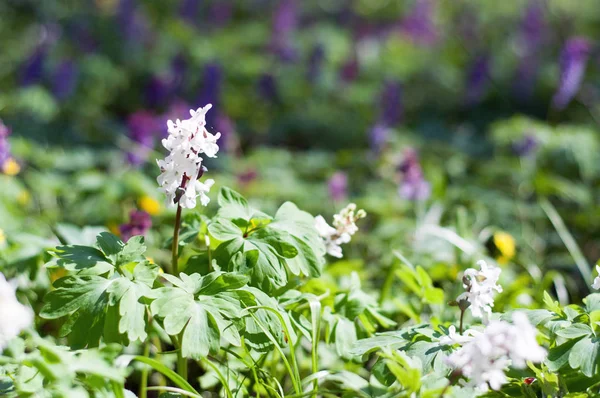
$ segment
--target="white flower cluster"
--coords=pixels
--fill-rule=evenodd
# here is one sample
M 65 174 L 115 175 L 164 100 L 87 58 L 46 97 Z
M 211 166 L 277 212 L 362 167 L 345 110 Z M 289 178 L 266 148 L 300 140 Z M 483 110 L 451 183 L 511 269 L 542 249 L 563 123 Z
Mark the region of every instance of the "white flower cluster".
M 490 322 L 483 332 L 476 334 L 459 349 L 445 359 L 448 364 L 468 379 L 467 385 L 487 392 L 488 386 L 497 391 L 507 381 L 504 371 L 509 365 L 518 368 L 526 368 L 526 361 L 541 362 L 546 358 L 546 350 L 538 345 L 536 338 L 537 331 L 530 323 L 526 315 L 521 312 L 515 312 L 512 317 L 513 324 L 503 321 L 495 320 Z
M 199 195 L 202 205 L 206 206 L 210 200 L 207 194 L 215 181 L 210 178 L 203 183 L 198 180 L 204 171 L 201 154 L 211 157 L 215 157 L 219 149 L 217 142 L 221 133 L 212 134 L 207 131 L 205 116 L 213 105 L 209 104 L 196 110 L 190 110 L 191 118 L 182 121 L 178 119 L 174 122 L 170 120 L 167 122 L 168 130 L 168 137 L 162 140 L 162 144 L 171 153 L 163 160 L 157 161 L 162 173 L 157 179 L 162 191 L 167 195 L 167 204 L 171 207 L 177 202 L 184 208 L 194 208 L 196 204 L 196 199 Z
M 465 300 L 469 302 L 472 315 L 475 317 L 482 318 L 484 312 L 491 316 L 491 311 L 494 304 L 494 299 L 493 297 L 494 291 L 502 292 L 502 287 L 497 284 L 501 269 L 497 267 L 487 264 L 483 259 L 477 263 L 481 269 L 478 271 L 472 268 L 465 270 L 463 277 L 463 287 L 467 290 L 456 299 L 459 303 Z
M 350 242 L 351 238 L 358 230 L 356 223 L 357 220 L 366 217 L 366 212 L 362 209 L 357 211 L 355 203 L 351 203 L 334 216 L 333 227 L 329 225 L 325 219 L 320 215 L 315 218 L 315 227 L 325 243 L 327 253 L 338 258 L 342 258 L 342 250 L 341 245 Z
M 600 265 L 596 265 L 596 270 L 599 274 L 599 276 L 595 277 L 595 278 L 592 285 L 591 285 L 593 289 L 600 289 Z
M 448 330 L 448 335 L 442 336 L 438 342 L 442 345 L 451 345 L 458 344 L 462 345 L 470 341 L 475 337 L 481 333 L 481 332 L 473 329 L 469 329 L 460 334 L 456 332 L 456 327 L 453 325 L 451 325 Z
M 7 281 L 2 273 L 0 273 L 0 353 L 7 346 L 8 342 L 19 335 L 22 330 L 27 328 L 33 323 L 33 312 L 30 307 L 25 306 L 18 301 L 15 295 L 15 288 Z

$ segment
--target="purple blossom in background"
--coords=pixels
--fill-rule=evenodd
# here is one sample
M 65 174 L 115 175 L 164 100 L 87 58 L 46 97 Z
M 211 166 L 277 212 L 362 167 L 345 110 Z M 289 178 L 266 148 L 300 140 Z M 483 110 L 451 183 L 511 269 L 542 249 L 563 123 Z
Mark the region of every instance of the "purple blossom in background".
M 221 112 L 219 112 L 215 119 L 215 123 L 214 127 L 216 131 L 221 133 L 221 137 L 219 138 L 218 143 L 224 152 L 230 153 L 235 150 L 235 126 L 232 120 L 226 115 Z
M 534 153 L 539 146 L 539 142 L 537 138 L 530 134 L 528 134 L 519 141 L 513 143 L 512 146 L 513 153 L 514 153 L 518 156 L 523 157 L 528 156 Z
M 488 88 L 490 68 L 490 61 L 488 55 L 481 55 L 474 59 L 468 70 L 466 80 L 466 100 L 469 105 L 475 104 L 481 101 Z
M 409 14 L 402 20 L 400 30 L 414 42 L 421 45 L 432 45 L 437 41 L 438 35 L 437 29 L 433 20 L 435 2 L 432 0 L 417 0 L 416 4 Z
M 404 157 L 398 168 L 398 172 L 400 173 L 402 179 L 398 191 L 399 195 L 404 199 L 415 201 L 427 200 L 431 193 L 431 188 L 429 183 L 424 178 L 417 153 L 414 149 L 410 148 L 404 151 Z
M 584 77 L 587 62 L 591 49 L 591 44 L 588 39 L 581 37 L 575 37 L 567 40 L 560 56 L 560 81 L 559 86 L 552 100 L 552 106 L 556 109 L 564 109 L 578 92 Z
M 170 76 L 157 76 L 152 77 L 145 87 L 144 93 L 147 106 L 153 108 L 159 107 L 163 105 L 168 99 L 172 91 L 171 80 Z
M 400 82 L 396 82 L 390 81 L 385 84 L 381 95 L 380 104 L 382 111 L 380 122 L 388 126 L 394 125 L 400 122 L 403 114 L 403 110 L 401 96 L 401 86 Z
M 309 57 L 308 64 L 307 78 L 312 84 L 318 81 L 321 75 L 322 66 L 325 58 L 325 48 L 320 44 L 316 44 L 312 50 Z
M 255 180 L 258 176 L 258 172 L 254 169 L 250 169 L 246 171 L 239 174 L 238 174 L 237 178 L 238 182 L 242 185 L 246 185 L 250 183 Z
M 278 103 L 280 100 L 279 93 L 276 80 L 272 74 L 268 73 L 263 73 L 258 81 L 258 92 L 261 97 L 265 100 L 274 103 Z
M 155 133 L 160 130 L 159 122 L 155 115 L 147 111 L 142 110 L 134 113 L 129 117 L 127 122 L 128 130 L 128 136 L 135 144 L 134 148 L 126 154 L 128 162 L 134 166 L 139 166 L 145 163 L 154 145 Z
M 201 0 L 181 0 L 179 7 L 179 15 L 183 20 L 192 25 L 197 24 L 198 20 L 198 15 L 201 3 Z
M 52 90 L 56 98 L 60 100 L 65 100 L 73 93 L 76 87 L 78 72 L 76 64 L 72 60 L 67 60 L 60 63 L 54 72 L 52 80 Z
M 141 43 L 148 43 L 152 41 L 150 33 L 151 31 L 148 21 L 144 13 L 139 10 L 137 0 L 120 0 L 116 15 L 117 21 L 123 35 L 129 42 L 137 46 Z
M 21 68 L 20 77 L 20 83 L 22 86 L 26 86 L 38 83 L 42 80 L 44 71 L 44 66 L 47 55 L 47 51 L 45 46 L 41 45 L 33 51 L 34 52 L 30 55 Z
M 353 54 L 344 64 L 341 69 L 340 74 L 342 81 L 347 82 L 351 82 L 355 80 L 358 76 L 359 72 L 359 63 L 356 54 Z
M 273 52 L 278 55 L 281 60 L 285 62 L 289 62 L 293 61 L 297 58 L 297 54 L 292 44 L 292 39 L 298 23 L 298 14 L 297 5 L 295 0 L 281 0 L 274 12 L 273 17 L 271 42 L 270 47 Z
M 233 2 L 227 2 L 221 1 L 216 3 L 212 5 L 211 10 L 211 22 L 215 25 L 219 27 L 224 27 L 230 22 L 233 15 Z
M 152 221 L 150 216 L 147 212 L 136 210 L 130 211 L 129 222 L 125 224 L 122 224 L 119 228 L 121 235 L 121 239 L 126 243 L 131 237 L 141 235 L 145 235 L 152 226 Z
M 390 129 L 385 125 L 380 123 L 376 123 L 369 133 L 369 138 L 371 150 L 376 154 L 380 153 L 387 142 L 389 138 L 390 133 Z
M 521 26 L 520 41 L 520 45 L 522 52 L 513 85 L 514 91 L 518 97 L 529 98 L 532 94 L 537 78 L 540 61 L 539 56 L 539 50 L 546 40 L 547 30 L 544 7 L 540 1 L 531 1 L 526 10 Z
M 333 201 L 337 202 L 341 202 L 347 200 L 348 180 L 348 176 L 345 172 L 339 171 L 333 174 L 330 178 L 328 182 L 328 188 L 329 194 Z
M 4 164 L 11 158 L 10 145 L 8 141 L 8 137 L 10 134 L 10 130 L 0 119 L 0 170 Z
M 201 93 L 197 101 L 198 104 L 212 104 L 214 109 L 219 109 L 221 101 L 222 75 L 222 67 L 217 63 L 210 63 L 205 66 L 203 76 Z M 209 112 L 206 116 L 207 125 L 214 128 L 217 112 Z

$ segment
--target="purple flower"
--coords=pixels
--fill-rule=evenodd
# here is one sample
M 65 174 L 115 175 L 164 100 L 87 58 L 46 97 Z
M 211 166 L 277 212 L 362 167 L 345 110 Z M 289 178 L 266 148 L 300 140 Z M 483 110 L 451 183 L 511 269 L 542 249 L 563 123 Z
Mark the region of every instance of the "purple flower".
M 358 59 L 354 53 L 344 64 L 341 69 L 340 74 L 341 79 L 345 82 L 350 82 L 354 81 L 357 77 L 359 73 L 359 64 Z
M 328 188 L 329 194 L 333 201 L 337 202 L 341 202 L 346 200 L 347 196 L 348 182 L 348 177 L 346 173 L 341 171 L 337 171 L 330 178 L 328 182 Z
M 47 50 L 44 46 L 40 46 L 34 50 L 34 51 L 28 58 L 25 63 L 21 68 L 20 81 L 21 86 L 26 86 L 38 83 L 42 80 L 44 71 L 44 66 L 47 54 Z
M 0 119 L 0 169 L 11 157 L 10 145 L 8 141 L 8 137 L 10 134 L 10 130 Z
M 152 42 L 150 25 L 146 16 L 139 8 L 136 0 L 120 0 L 116 17 L 123 36 L 132 44 L 138 46 L 140 42 L 144 44 Z
M 152 226 L 152 221 L 150 216 L 147 212 L 136 210 L 130 211 L 130 219 L 128 223 L 122 224 L 119 228 L 121 235 L 122 241 L 127 242 L 131 237 L 141 235 L 145 235 Z
M 414 149 L 410 148 L 404 151 L 404 157 L 397 169 L 401 177 L 401 182 L 398 191 L 399 195 L 404 199 L 415 201 L 419 201 L 426 200 L 431 195 L 431 188 L 429 183 L 424 178 L 417 153 Z
M 282 61 L 287 62 L 294 61 L 297 57 L 296 51 L 293 47 L 292 42 L 292 38 L 297 26 L 298 15 L 296 1 L 294 0 L 282 0 L 279 5 L 275 10 L 273 17 L 272 32 L 270 48 Z
M 153 76 L 147 84 L 144 91 L 146 103 L 149 107 L 154 108 L 162 106 L 168 99 L 171 93 L 171 78 L 168 76 Z
M 160 128 L 158 120 L 151 112 L 140 110 L 129 116 L 127 123 L 129 132 L 128 135 L 135 144 L 134 148 L 127 153 L 127 161 L 134 166 L 139 166 L 145 162 L 154 144 L 155 134 Z
M 521 25 L 521 33 L 524 46 L 530 51 L 534 50 L 545 41 L 546 25 L 544 7 L 540 1 L 532 1 L 527 8 L 524 18 Z
M 529 97 L 532 95 L 538 72 L 540 62 L 538 54 L 541 47 L 545 43 L 547 30 L 543 5 L 538 1 L 532 1 L 527 8 L 525 15 L 521 24 L 521 32 L 520 36 L 522 51 L 513 86 L 515 93 L 520 97 Z
M 489 57 L 485 55 L 482 55 L 475 58 L 469 68 L 467 73 L 466 82 L 467 89 L 466 98 L 467 103 L 471 105 L 480 102 L 487 91 L 489 79 L 490 65 Z
M 268 73 L 263 73 L 258 81 L 258 92 L 260 96 L 264 99 L 273 103 L 278 103 L 280 100 L 279 93 L 276 80 L 272 74 Z
M 386 83 L 381 94 L 380 104 L 382 111 L 380 122 L 388 126 L 396 125 L 401 120 L 403 112 L 401 97 L 401 83 L 392 81 Z
M 53 75 L 53 93 L 60 101 L 68 98 L 72 94 L 76 87 L 78 72 L 77 68 L 74 62 L 70 60 L 65 60 L 56 69 Z
M 230 21 L 232 17 L 233 13 L 233 4 L 229 2 L 217 2 L 211 6 L 211 20 L 213 24 L 219 27 L 226 26 Z
M 552 103 L 553 107 L 557 109 L 564 109 L 578 92 L 584 76 L 587 62 L 591 49 L 591 44 L 588 39 L 581 37 L 574 37 L 568 39 L 561 53 L 560 60 L 560 81 L 559 86 L 553 98 Z
M 258 176 L 258 172 L 254 169 L 250 169 L 246 171 L 239 174 L 238 174 L 237 178 L 238 182 L 242 185 L 246 185 L 250 183 L 255 180 Z
M 512 148 L 513 152 L 518 156 L 523 157 L 528 156 L 534 153 L 539 146 L 539 142 L 537 138 L 530 134 L 528 134 L 519 141 L 513 143 Z
M 312 84 L 318 81 L 321 75 L 321 71 L 324 59 L 325 59 L 325 48 L 320 44 L 316 44 L 312 50 L 309 57 L 308 64 L 307 78 Z
M 201 4 L 201 0 L 181 0 L 179 7 L 179 14 L 182 19 L 191 25 L 195 25 L 198 21 L 198 14 Z
M 214 109 L 219 109 L 221 100 L 222 76 L 222 67 L 217 63 L 210 63 L 205 66 L 202 84 L 202 89 L 197 102 L 199 104 L 212 104 Z M 207 125 L 212 128 L 215 124 L 216 112 L 209 112 L 206 116 Z
M 434 3 L 432 0 L 417 0 L 416 4 L 409 14 L 405 17 L 401 23 L 401 31 L 413 41 L 418 44 L 425 45 L 432 45 L 437 41 L 438 35 L 437 29 L 433 21 Z
M 380 153 L 383 148 L 386 144 L 389 138 L 390 130 L 386 125 L 381 123 L 377 123 L 371 130 L 369 134 L 369 138 L 371 150 L 376 154 Z

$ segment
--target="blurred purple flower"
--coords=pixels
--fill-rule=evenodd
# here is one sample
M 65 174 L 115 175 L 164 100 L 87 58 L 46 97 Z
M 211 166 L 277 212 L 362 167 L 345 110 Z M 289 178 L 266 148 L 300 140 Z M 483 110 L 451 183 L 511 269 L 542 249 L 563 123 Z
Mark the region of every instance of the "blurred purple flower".
M 168 99 L 171 93 L 171 78 L 168 76 L 159 76 L 157 75 L 152 77 L 148 83 L 147 83 L 144 91 L 145 95 L 145 101 L 148 107 L 154 108 L 162 106 Z
M 223 27 L 227 25 L 230 21 L 232 17 L 233 13 L 233 2 L 225 2 L 217 2 L 211 6 L 211 22 L 215 25 L 219 27 Z
M 258 172 L 254 169 L 250 169 L 248 170 L 243 172 L 239 174 L 238 174 L 237 178 L 238 182 L 242 185 L 246 185 L 250 183 L 255 180 L 258 176 Z
M 328 182 L 328 188 L 329 194 L 332 200 L 336 202 L 341 202 L 347 200 L 348 180 L 348 176 L 345 172 L 339 171 L 333 174 L 330 178 Z
M 74 92 L 77 83 L 78 71 L 76 64 L 70 60 L 66 60 L 59 64 L 54 72 L 52 80 L 53 85 L 52 89 L 55 96 L 60 100 L 66 99 Z
M 117 21 L 123 35 L 129 42 L 138 46 L 140 43 L 145 44 L 152 41 L 150 33 L 151 31 L 146 15 L 139 9 L 137 0 L 120 0 L 116 15 Z
M 535 49 L 544 42 L 546 38 L 545 36 L 547 28 L 546 23 L 544 6 L 540 1 L 532 0 L 526 10 L 525 15 L 521 24 L 521 34 L 524 46 L 530 51 Z
M 203 105 L 211 103 L 215 109 L 219 109 L 221 101 L 222 75 L 222 68 L 220 64 L 214 62 L 206 65 L 204 69 L 204 73 L 202 81 L 202 88 L 197 103 Z M 206 116 L 207 125 L 214 128 L 217 112 L 209 112 Z
M 201 3 L 201 0 L 181 0 L 179 7 L 179 12 L 178 10 L 179 15 L 183 20 L 192 25 L 196 25 L 198 21 L 198 15 Z
M 136 210 L 130 212 L 129 218 L 129 222 L 125 224 L 120 225 L 119 229 L 121 234 L 121 237 L 124 242 L 127 242 L 131 237 L 141 235 L 145 235 L 152 226 L 151 216 L 147 212 Z
M 298 14 L 297 5 L 295 0 L 281 0 L 274 12 L 273 17 L 271 42 L 270 47 L 273 52 L 278 55 L 281 60 L 285 62 L 289 62 L 293 61 L 297 58 L 297 54 L 292 44 L 292 38 L 298 23 Z
M 45 46 L 41 45 L 33 51 L 34 52 L 30 55 L 21 68 L 20 77 L 20 83 L 22 86 L 26 86 L 38 83 L 42 80 L 44 71 L 44 66 L 47 54 Z
M 560 56 L 560 81 L 559 86 L 552 100 L 552 106 L 556 109 L 564 109 L 578 92 L 584 77 L 587 62 L 591 49 L 591 44 L 588 39 L 581 37 L 574 37 L 567 40 Z
M 480 55 L 473 60 L 468 70 L 466 80 L 466 100 L 469 105 L 475 104 L 481 101 L 488 88 L 490 68 L 490 61 L 488 55 Z
M 520 140 L 512 144 L 512 148 L 513 152 L 518 156 L 523 157 L 528 156 L 534 153 L 539 146 L 539 142 L 537 138 L 531 134 L 527 134 Z
M 0 169 L 5 164 L 7 160 L 11 159 L 10 143 L 8 141 L 8 137 L 10 134 L 10 130 L 0 119 Z
M 380 123 L 376 123 L 369 133 L 369 138 L 371 150 L 376 154 L 380 153 L 383 148 L 387 142 L 389 138 L 390 130 L 387 125 Z
M 437 40 L 438 36 L 438 32 L 433 19 L 435 2 L 432 0 L 417 0 L 416 4 L 408 15 L 401 21 L 401 31 L 413 41 L 418 44 L 423 45 L 433 45 Z
M 522 52 L 513 85 L 514 92 L 520 97 L 529 98 L 532 94 L 537 78 L 540 60 L 538 55 L 541 47 L 546 40 L 547 29 L 543 4 L 540 1 L 534 0 L 528 6 L 524 17 L 521 24 L 520 45 Z
M 140 110 L 130 115 L 127 122 L 128 130 L 128 136 L 135 144 L 134 148 L 126 154 L 127 156 L 127 161 L 134 166 L 140 166 L 145 162 L 154 145 L 155 135 L 160 129 L 159 121 L 154 114 L 144 110 Z
M 261 75 L 258 81 L 258 92 L 260 96 L 264 99 L 273 103 L 278 103 L 280 99 L 276 80 L 274 76 L 270 73 L 265 73 Z
M 359 73 L 359 63 L 356 54 L 353 54 L 344 64 L 341 69 L 340 74 L 342 81 L 346 82 L 350 82 L 354 81 L 357 77 Z
M 313 47 L 309 57 L 308 64 L 307 79 L 312 83 L 316 83 L 320 79 L 323 62 L 325 58 L 325 48 L 320 44 L 318 44 Z
M 235 127 L 234 123 L 228 116 L 221 112 L 219 112 L 215 119 L 215 123 L 214 127 L 216 131 L 221 133 L 221 136 L 218 141 L 218 144 L 224 152 L 230 153 L 235 150 Z
M 402 118 L 403 112 L 401 97 L 401 91 L 402 91 L 400 82 L 389 81 L 385 84 L 381 95 L 380 104 L 382 111 L 380 122 L 388 126 L 394 125 L 400 122 Z
M 431 194 L 431 188 L 429 183 L 424 178 L 416 150 L 410 148 L 404 151 L 404 156 L 403 160 L 398 167 L 398 171 L 400 174 L 402 179 L 398 191 L 399 194 L 402 198 L 413 201 L 417 201 L 426 200 Z

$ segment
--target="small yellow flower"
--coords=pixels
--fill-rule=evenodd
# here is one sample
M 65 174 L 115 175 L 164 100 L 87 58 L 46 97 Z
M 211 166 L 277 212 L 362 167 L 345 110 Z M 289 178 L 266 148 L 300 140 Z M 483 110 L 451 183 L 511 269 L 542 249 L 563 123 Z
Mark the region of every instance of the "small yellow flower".
M 6 241 L 6 236 L 3 230 L 1 228 L 0 230 L 0 246 L 4 245 L 4 244 Z
M 500 253 L 498 260 L 499 264 L 505 264 L 509 262 L 515 255 L 516 251 L 515 239 L 509 234 L 503 231 L 499 231 L 494 234 L 493 239 L 494 244 Z
M 159 202 L 151 197 L 147 196 L 143 196 L 138 200 L 138 204 L 141 209 L 151 215 L 155 215 L 159 214 L 161 210 L 161 206 Z
M 21 169 L 19 164 L 12 158 L 7 159 L 2 166 L 2 170 L 4 174 L 11 176 L 17 175 L 20 171 Z
M 21 206 L 25 206 L 28 205 L 31 199 L 31 196 L 29 192 L 30 191 L 24 190 L 22 191 L 21 191 L 17 197 L 17 201 Z
M 120 231 L 119 226 L 116 222 L 112 221 L 107 223 L 107 227 L 111 233 L 112 233 L 117 236 L 120 236 Z

